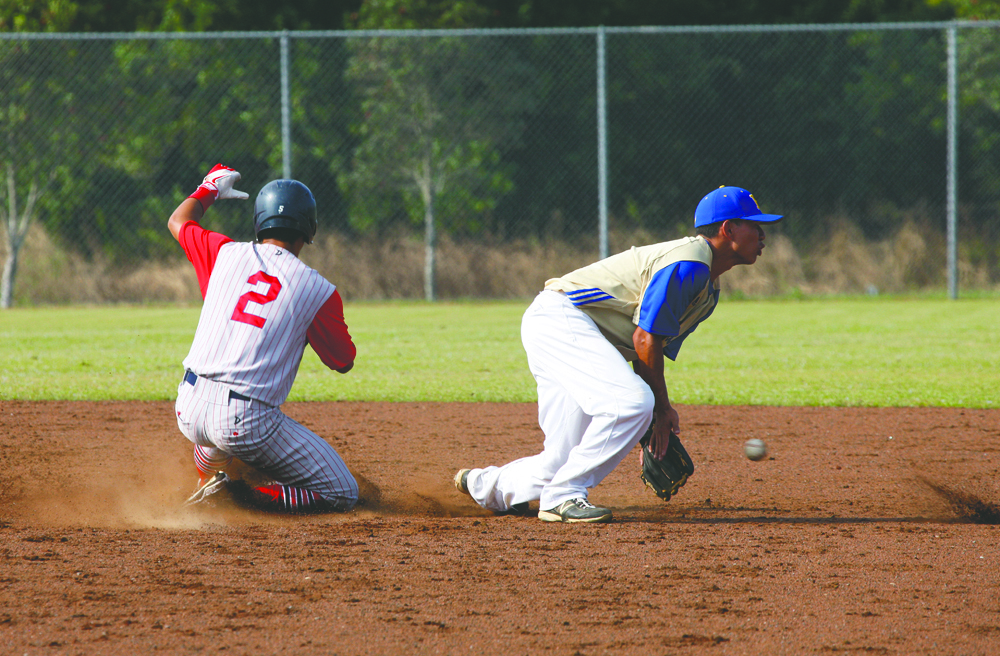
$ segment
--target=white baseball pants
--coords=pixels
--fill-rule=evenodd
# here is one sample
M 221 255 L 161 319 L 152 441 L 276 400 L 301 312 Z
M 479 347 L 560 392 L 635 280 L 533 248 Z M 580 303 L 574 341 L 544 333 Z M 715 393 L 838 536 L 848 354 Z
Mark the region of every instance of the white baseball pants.
M 317 493 L 339 510 L 349 510 L 357 503 L 359 490 L 356 481 L 339 455 L 330 444 L 305 427 L 283 414 L 279 408 L 243 398 L 232 398 L 229 387 L 198 376 L 195 385 L 181 381 L 175 406 L 179 430 L 194 444 L 220 450 L 237 458 L 283 485 L 306 489 Z
M 540 426 L 545 436 L 542 452 L 499 467 L 492 466 L 471 471 L 468 478 L 469 493 L 484 508 L 501 512 L 518 503 L 538 499 L 541 509 L 551 509 L 570 499 L 587 496 L 587 490 L 597 485 L 625 458 L 651 424 L 654 402 L 652 391 L 623 357 L 602 334 L 593 320 L 573 305 L 565 295 L 554 291 L 542 291 L 523 316 L 521 332 L 530 370 L 537 383 Z

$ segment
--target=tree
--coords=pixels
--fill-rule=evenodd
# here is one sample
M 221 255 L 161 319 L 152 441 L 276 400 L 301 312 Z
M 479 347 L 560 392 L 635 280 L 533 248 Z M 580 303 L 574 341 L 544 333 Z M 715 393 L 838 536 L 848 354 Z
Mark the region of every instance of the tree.
M 281 98 L 278 39 L 138 39 L 132 40 L 69 40 L 0 42 L 8 57 L 0 61 L 0 101 L 19 100 L 0 125 L 10 138 L 7 151 L 20 160 L 31 152 L 57 162 L 61 153 L 62 174 L 51 181 L 40 178 L 33 194 L 26 179 L 19 183 L 18 201 L 36 197 L 35 210 L 51 236 L 72 250 L 123 267 L 143 259 L 174 256 L 178 252 L 161 224 L 172 208 L 190 189 L 179 187 L 177 180 L 196 180 L 217 160 L 237 163 L 247 184 L 260 185 L 282 170 Z M 330 165 L 347 132 L 345 112 L 332 100 L 345 97 L 342 71 L 347 62 L 342 41 L 293 40 L 291 104 L 294 133 L 293 158 L 296 176 L 334 191 L 323 195 L 324 214 L 346 215 Z M 71 27 L 80 27 L 80 21 L 109 13 L 97 28 L 199 31 L 228 26 L 227 21 L 251 19 L 241 13 L 243 5 L 227 0 L 156 0 L 145 4 L 134 0 L 83 1 Z M 253 236 L 246 207 L 238 204 L 219 209 L 215 225 L 238 239 Z M 3 24 L 37 32 L 48 14 L 31 4 L 36 17 L 4 14 Z M 6 199 L 6 175 L 0 166 L 0 198 Z M 312 0 L 298 0 L 289 6 L 309 7 Z M 27 173 L 23 165 L 14 177 L 20 181 Z
M 678 25 L 713 25 L 866 22 L 931 20 L 947 18 L 947 11 L 937 6 L 929 6 L 925 0 L 770 0 L 751 2 L 744 0 L 714 0 L 709 2 L 629 0 L 483 0 L 482 4 L 490 10 L 490 26 L 521 27 L 551 27 Z
M 523 121 L 532 104 L 530 72 L 504 38 L 415 38 L 381 37 L 352 39 L 348 46 L 353 54 L 345 76 L 359 88 L 361 115 L 353 127 L 359 142 L 354 151 L 350 169 L 341 175 L 341 184 L 351 201 L 351 222 L 360 230 L 378 228 L 400 214 L 425 227 L 425 298 L 435 300 L 435 256 L 438 223 L 452 230 L 475 229 L 483 214 L 492 210 L 501 196 L 512 189 L 511 177 L 502 162 L 500 146 L 514 144 L 523 130 Z M 354 26 L 360 28 L 464 27 L 482 19 L 483 10 L 474 3 L 423 0 L 405 3 L 371 0 L 364 5 Z
M 994 112 L 1000 114 L 1000 77 L 997 73 L 1000 65 L 1000 52 L 996 49 L 996 31 L 984 29 L 963 30 L 960 51 L 963 75 L 963 90 L 967 96 L 983 104 Z M 969 20 L 1000 20 L 1000 0 L 929 0 L 929 4 L 935 5 L 946 4 L 953 7 L 958 17 Z
M 70 0 L 43 0 L 39 1 L 13 0 L 0 0 L 0 32 L 56 32 L 64 30 L 71 24 L 76 17 L 78 12 L 77 2 Z
M 267 0 L 79 0 L 80 9 L 68 30 L 84 32 L 183 31 L 212 31 L 307 30 L 343 29 L 344 15 L 358 10 L 362 0 L 284 0 L 279 3 Z
M 67 108 L 72 102 L 72 94 L 64 85 L 66 75 L 53 77 L 45 85 L 32 74 L 45 63 L 33 53 L 37 45 L 24 41 L 2 41 L 0 45 L 0 141 L 0 169 L 4 173 L 0 185 L 0 219 L 5 229 L 7 255 L 0 280 L 0 309 L 11 307 L 19 259 L 28 231 L 40 208 L 40 202 L 58 177 L 67 171 L 61 154 L 72 147 L 72 136 L 51 128 L 41 108 Z M 4 0 L 0 5 L 0 30 L 22 32 L 57 31 L 69 23 L 76 14 L 75 3 L 62 0 L 34 3 L 20 3 L 13 0 Z
M 963 245 L 971 259 L 985 261 L 994 270 L 1000 259 L 1000 226 L 996 220 L 1000 210 L 1000 51 L 997 46 L 996 27 L 973 27 L 958 29 L 958 81 L 961 136 L 959 142 L 959 196 L 962 200 L 961 225 L 966 234 Z M 931 0 L 952 7 L 959 18 L 975 21 L 1000 19 L 1000 0 Z
M 160 255 L 177 251 L 161 225 L 170 208 L 189 191 L 177 187 L 177 180 L 196 180 L 219 160 L 237 165 L 247 183 L 255 184 L 281 170 L 281 124 L 278 44 L 276 40 L 169 40 L 122 41 L 113 47 L 121 94 L 117 120 L 112 133 L 115 151 L 107 166 L 125 175 L 132 184 L 117 197 L 99 203 L 128 207 L 133 231 L 151 235 L 140 243 L 127 244 L 125 254 Z M 236 238 L 251 236 L 244 207 L 236 204 L 219 208 L 216 225 Z
M 927 0 L 927 4 L 932 7 L 937 7 L 946 6 L 951 7 L 959 18 L 970 20 L 993 20 L 1000 19 L 1000 0 Z

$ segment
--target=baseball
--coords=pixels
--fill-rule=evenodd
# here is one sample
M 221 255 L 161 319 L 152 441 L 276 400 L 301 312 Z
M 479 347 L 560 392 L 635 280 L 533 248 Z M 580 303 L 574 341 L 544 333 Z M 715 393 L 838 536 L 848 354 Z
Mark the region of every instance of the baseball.
M 766 445 L 762 440 L 754 438 L 746 441 L 744 445 L 744 450 L 746 457 L 752 461 L 759 461 L 766 457 L 768 452 Z

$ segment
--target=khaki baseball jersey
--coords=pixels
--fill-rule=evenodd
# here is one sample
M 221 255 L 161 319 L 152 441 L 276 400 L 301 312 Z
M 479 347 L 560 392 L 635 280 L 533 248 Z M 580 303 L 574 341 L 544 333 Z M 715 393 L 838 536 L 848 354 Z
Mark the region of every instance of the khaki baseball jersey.
M 674 361 L 684 339 L 704 320 L 709 317 L 718 303 L 719 283 L 710 279 L 710 272 L 713 255 L 711 247 L 703 237 L 696 236 L 630 249 L 546 282 L 544 288 L 565 293 L 575 306 L 592 318 L 602 333 L 629 362 L 637 359 L 632 337 L 637 325 L 652 334 L 664 337 L 664 355 Z

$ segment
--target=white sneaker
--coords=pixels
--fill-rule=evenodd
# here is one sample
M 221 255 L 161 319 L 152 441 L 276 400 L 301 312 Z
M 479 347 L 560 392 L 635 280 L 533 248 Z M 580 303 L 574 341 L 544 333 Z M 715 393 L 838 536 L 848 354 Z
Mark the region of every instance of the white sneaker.
M 592 523 L 611 522 L 613 513 L 610 509 L 594 506 L 585 498 L 581 497 L 568 500 L 553 509 L 539 511 L 538 516 L 542 521 L 553 522 L 578 523 Z

